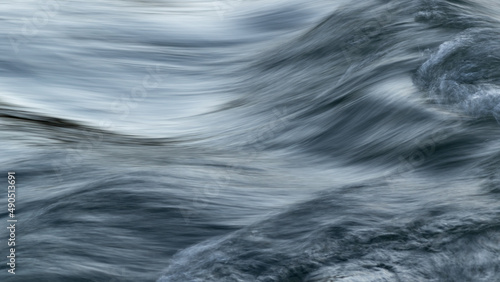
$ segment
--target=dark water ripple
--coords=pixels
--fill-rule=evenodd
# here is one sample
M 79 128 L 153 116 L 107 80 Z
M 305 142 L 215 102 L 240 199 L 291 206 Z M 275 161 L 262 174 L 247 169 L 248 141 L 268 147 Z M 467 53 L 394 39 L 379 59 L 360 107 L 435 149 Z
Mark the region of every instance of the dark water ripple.
M 0 47 L 0 129 L 2 171 L 17 171 L 17 275 L 8 274 L 5 263 L 0 274 L 0 281 L 284 281 L 296 282 L 365 281 L 500 281 L 500 41 L 500 5 L 491 0 L 459 1 L 365 1 L 359 4 L 340 1 L 146 1 L 27 2 L 31 5 L 10 4 L 0 11 L 4 40 Z M 1 228 L 0 238 L 8 238 L 8 230 Z M 8 254 L 8 247 L 1 243 L 1 254 Z M 37 18 L 44 11 L 47 18 Z

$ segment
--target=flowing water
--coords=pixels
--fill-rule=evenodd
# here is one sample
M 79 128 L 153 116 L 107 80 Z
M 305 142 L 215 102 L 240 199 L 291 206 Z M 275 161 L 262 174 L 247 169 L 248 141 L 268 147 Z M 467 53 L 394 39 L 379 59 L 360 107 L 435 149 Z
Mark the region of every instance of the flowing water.
M 354 281 L 500 281 L 500 3 L 492 0 L 392 0 L 342 1 L 218 0 L 210 1 L 114 0 L 98 1 L 28 0 L 0 4 L 0 118 L 1 170 L 5 178 L 5 192 L 1 192 L 1 255 L 3 259 L 0 281 L 161 281 L 197 282 L 206 281 L 319 282 Z M 8 274 L 7 181 L 7 171 L 16 172 L 16 275 Z

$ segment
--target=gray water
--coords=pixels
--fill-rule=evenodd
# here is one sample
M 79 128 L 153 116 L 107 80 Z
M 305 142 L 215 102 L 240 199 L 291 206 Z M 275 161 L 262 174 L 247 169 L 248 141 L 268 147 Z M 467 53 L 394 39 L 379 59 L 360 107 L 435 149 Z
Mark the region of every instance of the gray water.
M 16 275 L 8 273 L 7 187 L 0 195 L 1 214 L 0 251 L 3 260 L 0 281 L 194 281 L 330 282 L 339 281 L 500 281 L 500 4 L 492 0 L 458 1 L 329 1 L 325 0 L 197 1 L 95 1 L 29 0 L 0 4 L 0 102 L 1 170 L 7 182 L 7 171 L 16 172 Z

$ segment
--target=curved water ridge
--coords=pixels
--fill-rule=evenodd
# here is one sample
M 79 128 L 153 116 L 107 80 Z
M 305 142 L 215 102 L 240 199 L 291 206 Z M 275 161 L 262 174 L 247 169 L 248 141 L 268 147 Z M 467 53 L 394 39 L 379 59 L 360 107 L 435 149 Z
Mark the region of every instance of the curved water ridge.
M 0 276 L 0 281 L 285 281 L 500 281 L 499 219 L 500 163 L 499 91 L 500 87 L 500 7 L 491 0 L 366 1 L 359 3 L 323 0 L 307 1 L 110 1 L 63 2 L 44 25 L 39 22 L 36 34 L 27 37 L 15 20 L 35 11 L 14 5 L 0 14 L 0 19 L 10 30 L 1 34 L 22 40 L 16 56 L 9 41 L 0 46 L 0 134 L 4 150 L 0 159 L 19 179 L 19 266 L 19 276 Z M 0 237 L 7 238 L 7 230 L 0 230 Z
M 269 141 L 269 148 L 292 148 L 327 157 L 316 159 L 331 163 L 341 160 L 351 164 L 373 163 L 379 166 L 396 165 L 397 169 L 384 178 L 355 185 L 331 187 L 308 201 L 291 206 L 285 211 L 225 236 L 191 247 L 175 255 L 160 281 L 498 281 L 499 228 L 497 199 L 498 168 L 491 158 L 484 158 L 484 154 L 498 155 L 498 123 L 488 121 L 489 117 L 498 118 L 499 100 L 498 22 L 482 13 L 482 7 L 472 2 L 453 3 L 445 1 L 393 2 L 368 2 L 337 10 L 301 37 L 272 51 L 256 64 L 254 77 L 265 75 L 266 79 L 257 83 L 261 90 L 251 98 L 243 97 L 250 111 L 259 113 L 280 104 L 293 112 L 283 135 Z M 302 67 L 315 76 L 303 76 Z M 258 106 L 254 111 L 251 103 Z

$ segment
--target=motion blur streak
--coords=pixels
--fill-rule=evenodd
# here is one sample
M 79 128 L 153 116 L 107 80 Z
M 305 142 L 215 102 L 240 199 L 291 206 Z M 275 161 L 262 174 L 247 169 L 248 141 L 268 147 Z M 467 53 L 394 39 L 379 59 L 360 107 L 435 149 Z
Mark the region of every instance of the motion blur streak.
M 149 0 L 26 1 L 1 4 L 0 84 L 1 172 L 15 171 L 17 188 L 16 275 L 7 273 L 4 261 L 0 281 L 161 281 L 198 282 L 207 281 L 316 282 L 343 281 L 500 281 L 500 4 L 493 0 L 402 0 L 332 1 L 322 0 L 200 1 Z M 7 243 L 0 243 L 1 257 L 8 256 Z M 0 228 L 0 240 L 7 240 L 9 229 Z M 0 192 L 0 203 L 6 207 L 8 193 Z

